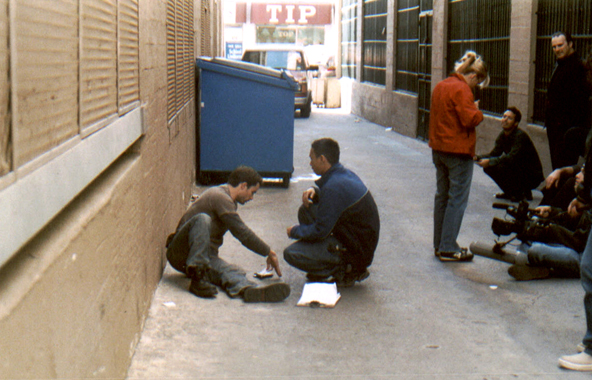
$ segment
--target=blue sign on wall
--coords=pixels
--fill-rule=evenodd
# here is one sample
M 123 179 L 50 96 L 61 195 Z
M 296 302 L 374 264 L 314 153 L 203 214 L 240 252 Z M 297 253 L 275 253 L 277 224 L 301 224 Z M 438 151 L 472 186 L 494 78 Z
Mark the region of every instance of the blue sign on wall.
M 226 42 L 226 58 L 229 59 L 237 60 L 241 60 L 242 56 L 242 42 Z

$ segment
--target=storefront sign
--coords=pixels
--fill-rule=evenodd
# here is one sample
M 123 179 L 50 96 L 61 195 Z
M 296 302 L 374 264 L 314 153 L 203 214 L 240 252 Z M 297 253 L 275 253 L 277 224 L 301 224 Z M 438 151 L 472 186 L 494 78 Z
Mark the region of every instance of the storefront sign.
M 236 60 L 241 60 L 243 51 L 243 47 L 242 42 L 226 42 L 226 58 Z
M 331 24 L 332 8 L 332 4 L 284 4 L 262 3 L 253 3 L 251 6 L 251 23 L 262 25 L 278 24 L 281 25 L 320 25 Z

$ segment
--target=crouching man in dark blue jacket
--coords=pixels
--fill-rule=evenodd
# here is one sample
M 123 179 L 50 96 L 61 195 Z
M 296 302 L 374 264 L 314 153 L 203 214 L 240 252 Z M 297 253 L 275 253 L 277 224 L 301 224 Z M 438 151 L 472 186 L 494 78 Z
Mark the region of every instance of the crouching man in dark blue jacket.
M 322 177 L 314 183 L 319 187 L 311 187 L 304 192 L 298 214 L 299 224 L 287 228 L 288 237 L 299 240 L 284 249 L 284 258 L 291 265 L 306 272 L 309 281 L 326 281 L 337 282 L 338 286 L 352 286 L 357 281 L 362 281 L 369 276 L 367 269 L 372 262 L 379 238 L 380 221 L 376 204 L 370 192 L 357 175 L 339 163 L 340 148 L 337 142 L 329 137 L 313 141 L 310 152 L 310 164 L 314 172 Z

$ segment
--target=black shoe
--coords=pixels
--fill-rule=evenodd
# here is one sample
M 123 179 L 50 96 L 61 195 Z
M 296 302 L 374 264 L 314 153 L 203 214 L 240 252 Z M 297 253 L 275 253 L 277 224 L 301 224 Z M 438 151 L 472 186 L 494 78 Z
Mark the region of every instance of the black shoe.
M 335 282 L 331 280 L 333 279 L 332 276 L 326 276 L 316 275 L 311 273 L 307 273 L 306 276 L 308 282 L 323 282 L 321 283 L 333 282 Z
M 368 278 L 370 274 L 367 269 L 360 273 L 346 273 L 342 280 L 337 280 L 335 284 L 339 287 L 351 287 L 355 285 L 355 282 L 360 282 Z
M 278 302 L 282 301 L 287 298 L 290 294 L 290 287 L 288 284 L 281 282 L 278 282 L 263 286 L 257 286 L 249 287 L 244 290 L 242 295 L 244 302 L 250 303 L 263 302 Z
M 216 286 L 215 286 L 201 278 L 193 278 L 190 285 L 189 290 L 190 292 L 198 297 L 203 298 L 213 298 L 217 295 L 217 290 Z

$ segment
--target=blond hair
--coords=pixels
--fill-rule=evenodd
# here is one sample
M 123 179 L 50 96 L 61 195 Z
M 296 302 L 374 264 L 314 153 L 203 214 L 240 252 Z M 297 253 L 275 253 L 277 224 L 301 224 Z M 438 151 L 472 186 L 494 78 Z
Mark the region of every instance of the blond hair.
M 488 69 L 486 64 L 483 60 L 482 57 L 473 51 L 467 51 L 463 57 L 455 63 L 455 72 L 459 74 L 467 75 L 472 73 L 476 74 L 479 81 L 479 87 L 483 88 L 487 87 L 490 81 L 490 78 L 488 74 Z

